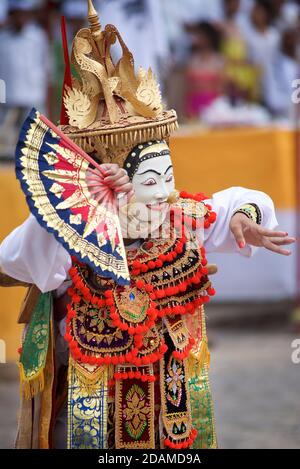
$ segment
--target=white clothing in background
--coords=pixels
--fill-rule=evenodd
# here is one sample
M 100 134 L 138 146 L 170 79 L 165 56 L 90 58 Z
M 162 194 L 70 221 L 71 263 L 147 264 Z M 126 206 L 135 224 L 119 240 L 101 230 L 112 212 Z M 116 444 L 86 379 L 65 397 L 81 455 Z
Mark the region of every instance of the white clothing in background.
M 292 123 L 296 117 L 296 106 L 292 100 L 292 94 L 294 90 L 293 85 L 294 80 L 299 77 L 299 66 L 296 61 L 280 52 L 279 52 L 273 63 L 268 67 L 265 72 L 266 92 L 265 96 L 266 102 L 271 110 L 275 112 L 284 118 L 288 118 Z
M 245 27 L 243 31 L 248 50 L 248 54 L 249 58 L 253 63 L 264 67 L 267 63 L 272 62 L 278 50 L 280 41 L 280 34 L 274 27 L 270 27 L 263 33 L 254 28 L 250 23 L 246 26 L 247 23 L 244 24 Z
M 218 22 L 222 19 L 222 11 L 223 13 L 222 4 L 222 0 L 213 0 L 215 1 L 207 0 L 186 0 L 181 2 L 177 2 L 176 7 L 181 9 L 181 13 L 182 21 L 187 22 L 207 21 Z M 171 10 L 173 1 L 169 1 Z
M 255 65 L 259 67 L 261 72 L 261 83 L 262 95 L 268 107 L 272 110 L 272 97 L 276 91 L 275 77 L 273 76 L 274 72 L 274 66 L 280 45 L 280 33 L 275 28 L 270 27 L 263 33 L 257 30 L 250 24 L 245 23 L 245 26 L 243 30 L 244 34 L 244 38 L 246 43 L 248 56 L 249 60 Z
M 33 107 L 42 108 L 46 102 L 49 73 L 49 64 L 50 60 L 49 55 L 48 39 L 46 34 L 40 27 L 32 22 L 24 27 L 22 31 L 18 34 L 10 29 L 6 29 L 0 32 L 0 78 L 6 82 L 6 104 L 9 106 Z

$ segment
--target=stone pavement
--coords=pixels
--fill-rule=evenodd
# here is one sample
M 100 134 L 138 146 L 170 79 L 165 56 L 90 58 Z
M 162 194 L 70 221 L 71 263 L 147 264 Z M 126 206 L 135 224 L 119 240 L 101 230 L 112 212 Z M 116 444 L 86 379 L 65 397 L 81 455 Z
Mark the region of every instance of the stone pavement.
M 264 332 L 250 331 L 244 332 L 239 329 L 224 332 L 212 329 L 210 337 L 212 343 L 211 352 L 211 383 L 215 405 L 216 425 L 219 448 L 300 448 L 300 364 L 293 364 L 291 358 L 291 343 L 297 336 L 286 332 Z
M 215 404 L 217 433 L 220 448 L 300 448 L 300 365 L 293 364 L 291 360 L 291 342 L 296 336 L 284 331 L 265 331 L 238 329 L 219 329 L 212 328 L 209 332 L 211 347 L 211 382 Z M 12 447 L 15 433 L 17 414 L 17 408 L 19 396 L 17 366 L 12 364 L 6 365 L 0 364 L 0 448 Z
M 16 363 L 4 364 L 0 363 L 0 449 L 13 447 L 17 424 L 17 417 L 19 397 L 18 369 Z

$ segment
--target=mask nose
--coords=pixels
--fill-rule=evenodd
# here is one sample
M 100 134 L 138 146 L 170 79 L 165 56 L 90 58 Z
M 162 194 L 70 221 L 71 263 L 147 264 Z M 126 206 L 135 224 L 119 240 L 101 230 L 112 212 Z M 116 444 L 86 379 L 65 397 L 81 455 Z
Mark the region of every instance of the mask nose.
M 162 180 L 161 179 L 159 189 L 155 196 L 155 199 L 158 201 L 163 201 L 167 199 L 170 194 L 169 195 L 169 190 L 168 190 L 166 185 L 164 181 Z

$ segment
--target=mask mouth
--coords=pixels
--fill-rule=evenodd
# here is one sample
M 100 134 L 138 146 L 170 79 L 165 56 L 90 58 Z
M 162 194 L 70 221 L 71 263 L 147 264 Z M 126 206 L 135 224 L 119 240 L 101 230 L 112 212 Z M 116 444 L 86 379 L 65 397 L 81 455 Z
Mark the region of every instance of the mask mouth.
M 162 211 L 166 209 L 169 205 L 169 204 L 166 199 L 165 201 L 164 201 L 157 203 L 146 204 L 146 207 L 151 210 L 158 211 Z

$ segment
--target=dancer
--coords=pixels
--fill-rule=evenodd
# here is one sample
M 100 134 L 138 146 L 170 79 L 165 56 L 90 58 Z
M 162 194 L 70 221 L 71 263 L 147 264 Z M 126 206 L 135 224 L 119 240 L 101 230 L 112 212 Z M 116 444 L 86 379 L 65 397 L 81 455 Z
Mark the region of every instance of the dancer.
M 277 225 L 273 203 L 265 193 L 241 188 L 233 188 L 219 192 L 208 200 L 204 195 L 176 191 L 168 140 L 177 123 L 175 111 L 164 111 L 158 86 L 151 71 L 135 74 L 133 59 L 117 30 L 111 24 L 102 30 L 92 2 L 88 1 L 90 27 L 79 31 L 74 39 L 72 56 L 79 78 L 69 80 L 70 86 L 65 88 L 63 122 L 59 129 L 33 109 L 22 128 L 16 154 L 17 174 L 31 211 L 29 218 L 6 238 L 0 246 L 1 283 L 6 284 L 27 284 L 30 289 L 19 321 L 26 323 L 20 355 L 20 371 L 22 398 L 16 447 L 21 448 L 67 448 L 152 449 L 217 448 L 213 410 L 208 374 L 209 356 L 205 324 L 204 306 L 215 293 L 209 277 L 217 269 L 207 263 L 206 251 L 237 252 L 249 256 L 256 247 L 264 247 L 284 256 L 291 253 L 281 246 L 295 242 L 286 232 L 274 231 Z M 116 40 L 121 44 L 122 56 L 117 65 L 111 60 L 110 47 Z

